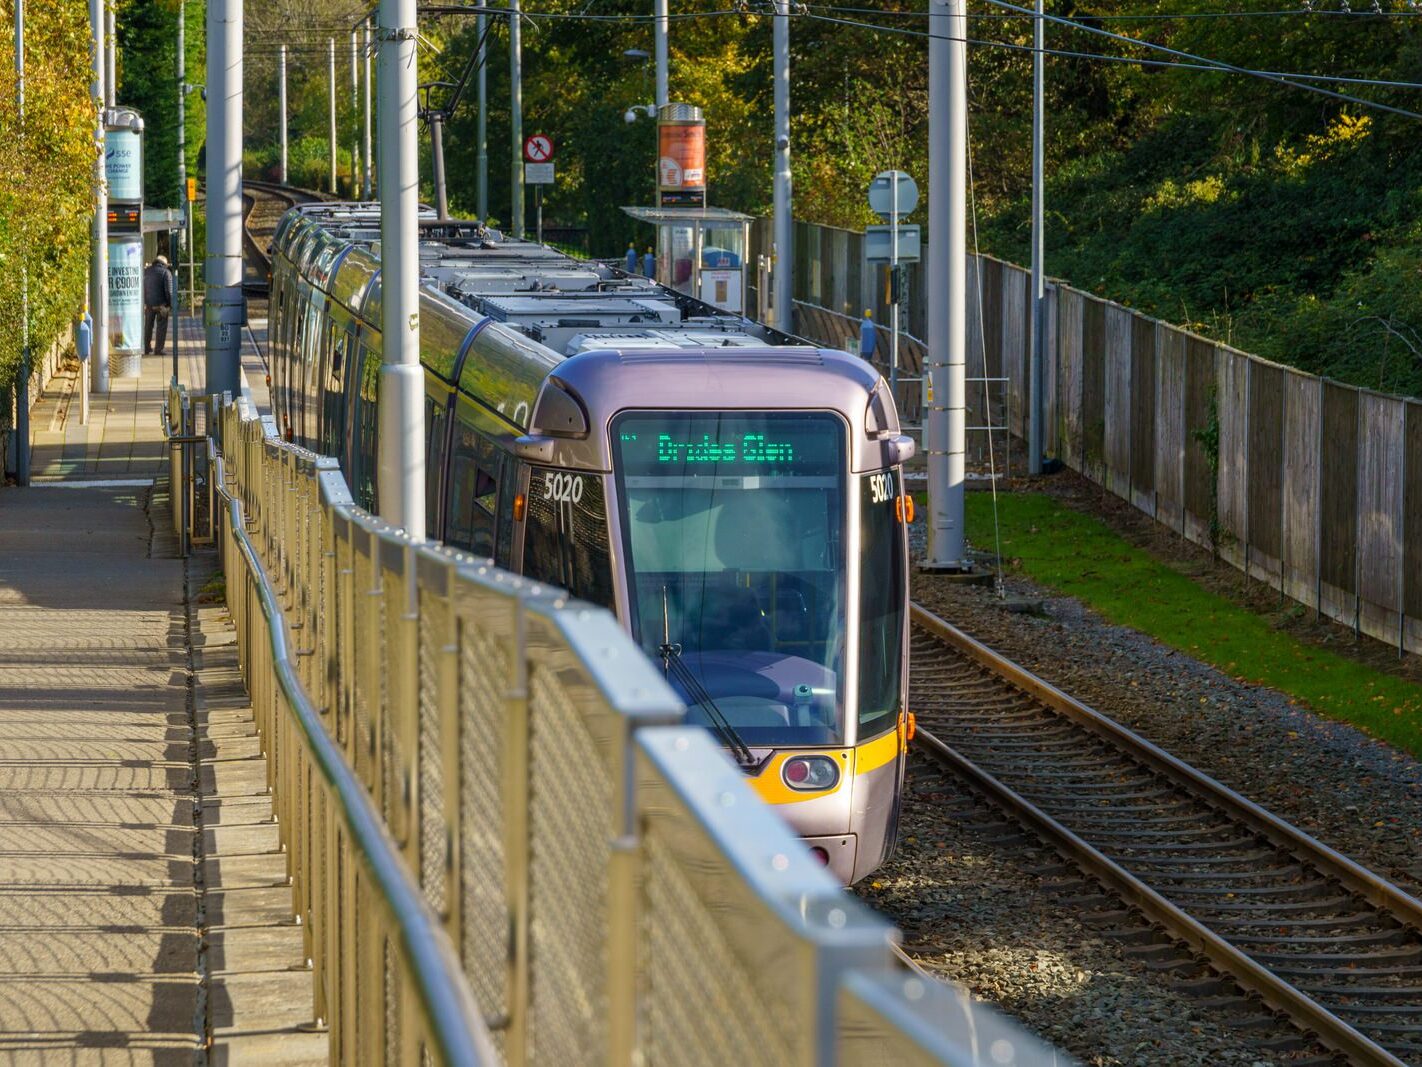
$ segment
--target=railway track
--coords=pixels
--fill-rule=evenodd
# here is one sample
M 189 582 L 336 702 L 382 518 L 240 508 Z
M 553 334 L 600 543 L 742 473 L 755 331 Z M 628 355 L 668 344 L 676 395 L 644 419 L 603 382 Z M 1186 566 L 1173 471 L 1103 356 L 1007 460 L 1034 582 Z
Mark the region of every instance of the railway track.
M 959 775 L 1175 940 L 1181 941 L 1328 1048 L 1359 1064 L 1422 1064 L 1422 902 L 1007 660 L 915 604 L 913 608 L 913 692 L 919 752 Z
M 267 249 L 279 221 L 288 209 L 296 204 L 323 200 L 318 194 L 274 183 L 250 180 L 243 180 L 244 213 L 243 218 L 244 266 L 243 271 L 243 287 L 248 293 L 265 295 L 269 288 L 269 260 Z

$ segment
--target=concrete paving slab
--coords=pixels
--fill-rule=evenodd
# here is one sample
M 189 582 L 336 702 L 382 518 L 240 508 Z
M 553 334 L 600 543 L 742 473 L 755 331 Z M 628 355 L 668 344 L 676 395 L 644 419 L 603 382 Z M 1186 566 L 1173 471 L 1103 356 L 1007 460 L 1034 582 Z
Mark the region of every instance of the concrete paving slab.
M 80 979 L 29 975 L 18 979 L 0 978 L 0 1030 L 11 1036 L 26 1034 L 117 1033 L 161 1033 L 175 1036 L 184 1035 L 196 1046 L 193 1024 L 199 986 L 196 976 L 151 978 L 126 975 L 90 975 Z
M 209 935 L 207 947 L 207 964 L 210 973 L 217 974 L 305 970 L 306 953 L 303 927 L 292 925 L 216 932 Z
M 209 1056 L 209 1063 L 214 1067 L 315 1067 L 329 1063 L 329 1034 L 325 1031 L 312 1032 L 286 1031 L 268 1034 L 245 1033 L 227 1035 L 220 1045 L 214 1047 Z
M 168 974 L 192 975 L 196 973 L 200 941 L 194 929 L 159 929 L 116 932 L 98 930 L 46 930 L 40 937 L 33 931 L 0 931 L 0 978 L 16 979 L 25 975 L 71 976 L 127 974 L 137 976 Z
M 206 827 L 234 825 L 248 825 L 270 821 L 273 816 L 271 797 L 263 794 L 254 796 L 204 800 L 202 804 L 202 824 Z
M 288 868 L 286 855 L 281 852 L 257 855 L 218 856 L 204 861 L 204 881 L 209 890 L 218 889 L 238 889 L 288 885 Z
M 126 932 L 138 933 L 159 928 L 187 928 L 196 933 L 197 897 L 192 889 L 166 889 L 159 887 L 112 887 L 71 888 L 39 894 L 30 889 L 0 892 L 0 929 L 48 931 L 62 930 Z
M 221 857 L 225 859 L 240 855 L 280 854 L 281 844 L 279 828 L 274 822 L 253 825 L 236 824 L 224 826 L 205 826 L 203 832 L 203 850 L 205 855 Z
M 311 972 L 304 969 L 297 971 L 263 972 L 214 976 L 210 987 L 208 1008 L 211 1028 L 214 1038 L 227 1034 L 256 1030 L 261 1031 L 298 1026 L 314 1022 Z
M 286 886 L 270 886 L 258 888 L 220 889 L 208 891 L 204 899 L 209 930 L 278 925 L 293 922 L 293 909 L 290 889 Z

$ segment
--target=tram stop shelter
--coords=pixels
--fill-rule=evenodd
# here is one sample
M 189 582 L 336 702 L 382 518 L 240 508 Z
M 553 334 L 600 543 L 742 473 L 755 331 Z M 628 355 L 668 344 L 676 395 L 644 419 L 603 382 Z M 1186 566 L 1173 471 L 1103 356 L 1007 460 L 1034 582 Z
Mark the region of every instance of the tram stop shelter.
M 752 216 L 722 208 L 681 206 L 656 206 L 652 207 L 624 207 L 623 211 L 632 218 L 656 226 L 656 281 L 725 311 L 745 314 L 748 282 L 746 264 Z

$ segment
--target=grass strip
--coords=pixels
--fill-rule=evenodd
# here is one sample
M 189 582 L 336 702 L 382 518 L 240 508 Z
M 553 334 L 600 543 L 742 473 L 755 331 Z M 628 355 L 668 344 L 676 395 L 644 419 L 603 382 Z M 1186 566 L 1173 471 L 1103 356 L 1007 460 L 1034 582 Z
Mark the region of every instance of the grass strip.
M 1268 686 L 1327 716 L 1348 722 L 1417 756 L 1422 756 L 1422 686 L 1304 642 L 1274 627 L 1266 618 L 1201 586 L 1177 567 L 1128 542 L 1097 517 L 1067 508 L 1051 496 L 1039 493 L 999 494 L 1003 560 L 1011 560 L 1014 571 L 1042 585 L 1077 598 L 1113 623 L 1129 626 L 1205 662 L 1241 681 Z M 992 501 L 988 493 L 968 493 L 967 498 L 967 533 L 974 546 L 992 547 Z

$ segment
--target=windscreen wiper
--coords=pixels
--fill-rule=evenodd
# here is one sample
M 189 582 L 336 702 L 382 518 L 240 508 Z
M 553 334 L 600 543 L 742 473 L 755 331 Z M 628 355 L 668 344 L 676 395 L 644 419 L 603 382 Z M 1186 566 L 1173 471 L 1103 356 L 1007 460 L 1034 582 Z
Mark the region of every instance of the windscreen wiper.
M 669 641 L 669 616 L 666 586 L 663 590 L 664 639 L 658 650 L 668 677 L 675 676 L 693 703 L 705 708 L 711 720 L 711 727 L 739 765 L 744 768 L 754 768 L 758 763 L 742 737 L 717 705 L 700 680 L 681 658 L 682 646 Z

